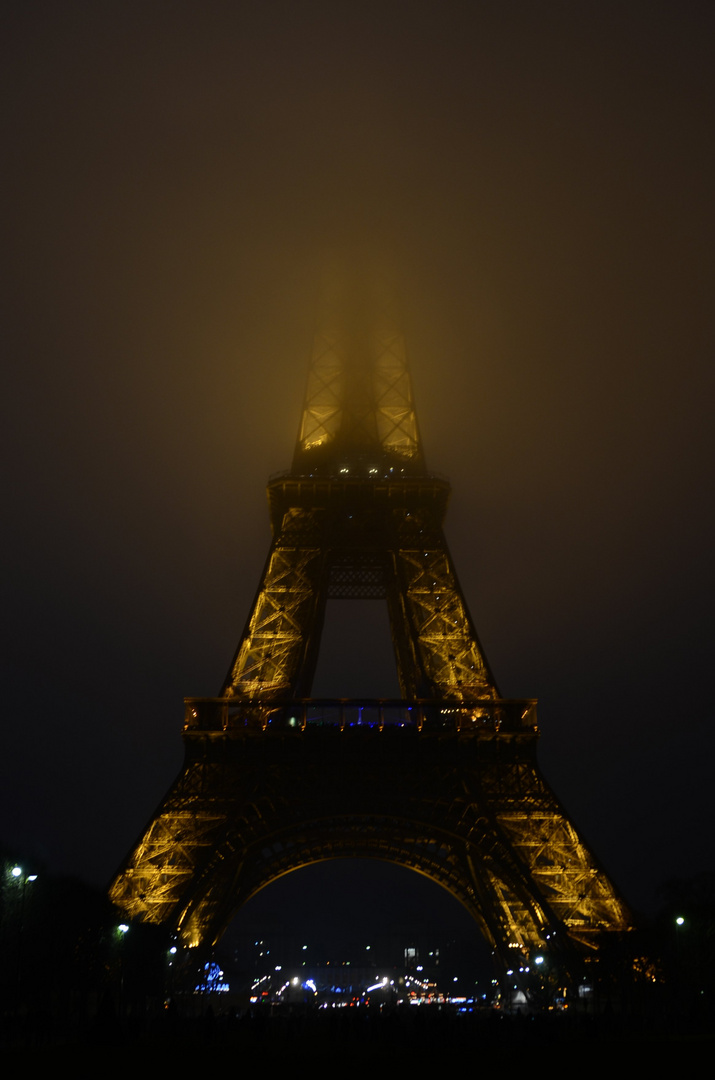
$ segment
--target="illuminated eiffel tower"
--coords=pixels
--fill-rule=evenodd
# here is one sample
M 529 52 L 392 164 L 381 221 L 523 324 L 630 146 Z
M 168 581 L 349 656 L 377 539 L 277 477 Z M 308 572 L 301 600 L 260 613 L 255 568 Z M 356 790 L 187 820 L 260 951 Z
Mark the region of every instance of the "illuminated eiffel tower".
M 112 898 L 127 917 L 170 926 L 185 945 L 213 945 L 241 905 L 276 878 L 317 861 L 339 857 L 384 859 L 418 871 L 445 888 L 468 909 L 506 968 L 544 949 L 566 973 L 630 925 L 628 912 L 538 770 L 535 701 L 502 699 L 471 620 L 442 531 L 450 488 L 447 482 L 429 474 L 423 458 L 403 340 L 385 294 L 342 288 L 336 278 L 323 303 L 292 470 L 267 484 L 273 539 L 254 605 L 218 698 L 186 700 L 184 767 L 110 888 Z M 327 598 L 380 598 L 387 601 L 402 696 L 400 700 L 318 700 L 310 698 Z

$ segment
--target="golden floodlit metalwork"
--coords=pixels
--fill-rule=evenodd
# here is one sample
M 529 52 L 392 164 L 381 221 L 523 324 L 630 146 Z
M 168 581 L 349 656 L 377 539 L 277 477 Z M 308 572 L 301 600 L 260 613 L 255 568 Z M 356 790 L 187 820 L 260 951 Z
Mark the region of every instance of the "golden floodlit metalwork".
M 573 971 L 584 954 L 595 956 L 603 942 L 630 928 L 628 911 L 537 769 L 536 702 L 501 699 L 460 588 L 442 528 L 450 487 L 427 471 L 420 442 L 404 345 L 386 290 L 360 292 L 333 279 L 327 291 L 315 344 L 292 470 L 267 484 L 273 540 L 256 599 L 219 697 L 186 700 L 184 768 L 111 886 L 111 897 L 127 917 L 171 926 L 187 945 L 213 945 L 241 905 L 276 878 L 317 861 L 338 857 L 386 859 L 422 873 L 447 889 L 472 915 L 506 967 L 514 951 L 549 950 L 565 971 Z M 399 701 L 321 701 L 310 697 L 327 599 L 381 597 L 387 601 L 402 696 Z

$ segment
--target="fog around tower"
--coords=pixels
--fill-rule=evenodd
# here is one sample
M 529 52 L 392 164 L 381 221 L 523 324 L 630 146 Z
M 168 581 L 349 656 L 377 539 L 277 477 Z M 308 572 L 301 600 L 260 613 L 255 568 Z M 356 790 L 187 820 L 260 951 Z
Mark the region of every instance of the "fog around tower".
M 182 697 L 218 691 L 257 587 L 270 538 L 264 486 L 270 474 L 289 467 L 297 437 L 324 253 L 359 246 L 385 254 L 396 268 L 419 423 L 428 466 L 453 483 L 445 531 L 479 635 L 504 694 L 540 698 L 542 769 L 612 876 L 635 905 L 651 905 L 660 880 L 705 869 L 710 857 L 702 840 L 712 734 L 708 676 L 712 630 L 713 294 L 712 10 L 708 5 L 508 3 L 264 4 L 31 3 L 6 14 L 3 50 L 5 385 L 3 394 L 6 622 L 1 837 L 61 870 L 105 882 L 140 831 L 180 766 Z

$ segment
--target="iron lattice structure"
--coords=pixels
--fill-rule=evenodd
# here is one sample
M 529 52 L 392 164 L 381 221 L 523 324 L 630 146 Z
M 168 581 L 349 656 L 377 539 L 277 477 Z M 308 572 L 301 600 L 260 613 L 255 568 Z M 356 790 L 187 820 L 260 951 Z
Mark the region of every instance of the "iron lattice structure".
M 513 961 L 511 950 L 549 949 L 565 966 L 631 925 L 626 908 L 537 769 L 536 702 L 501 699 L 465 603 L 442 530 L 450 486 L 427 472 L 421 448 L 403 339 L 383 293 L 363 296 L 349 318 L 338 286 L 328 295 L 317 335 L 292 471 L 268 483 L 273 540 L 254 605 L 218 699 L 186 699 L 184 768 L 111 886 L 111 897 L 128 917 L 172 926 L 187 945 L 215 944 L 238 907 L 277 877 L 316 861 L 339 856 L 387 859 L 418 871 L 446 888 L 469 910 L 498 954 Z M 309 698 L 327 599 L 384 597 L 388 605 L 402 698 L 398 701 L 317 701 Z

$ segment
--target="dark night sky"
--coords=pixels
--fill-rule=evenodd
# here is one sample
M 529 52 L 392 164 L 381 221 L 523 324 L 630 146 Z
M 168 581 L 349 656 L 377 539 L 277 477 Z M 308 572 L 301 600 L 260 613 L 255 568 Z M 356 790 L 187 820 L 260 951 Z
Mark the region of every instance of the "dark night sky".
M 1 840 L 99 884 L 117 867 L 180 767 L 182 696 L 217 693 L 242 628 L 268 548 L 265 480 L 291 462 L 313 329 L 316 272 L 325 244 L 365 241 L 396 253 L 419 418 L 429 465 L 454 484 L 446 531 L 476 625 L 504 694 L 539 697 L 543 771 L 631 904 L 649 907 L 662 880 L 711 868 L 713 511 L 713 4 L 704 2 L 444 2 L 84 3 L 25 2 L 4 15 L 2 30 L 3 259 L 4 611 Z

